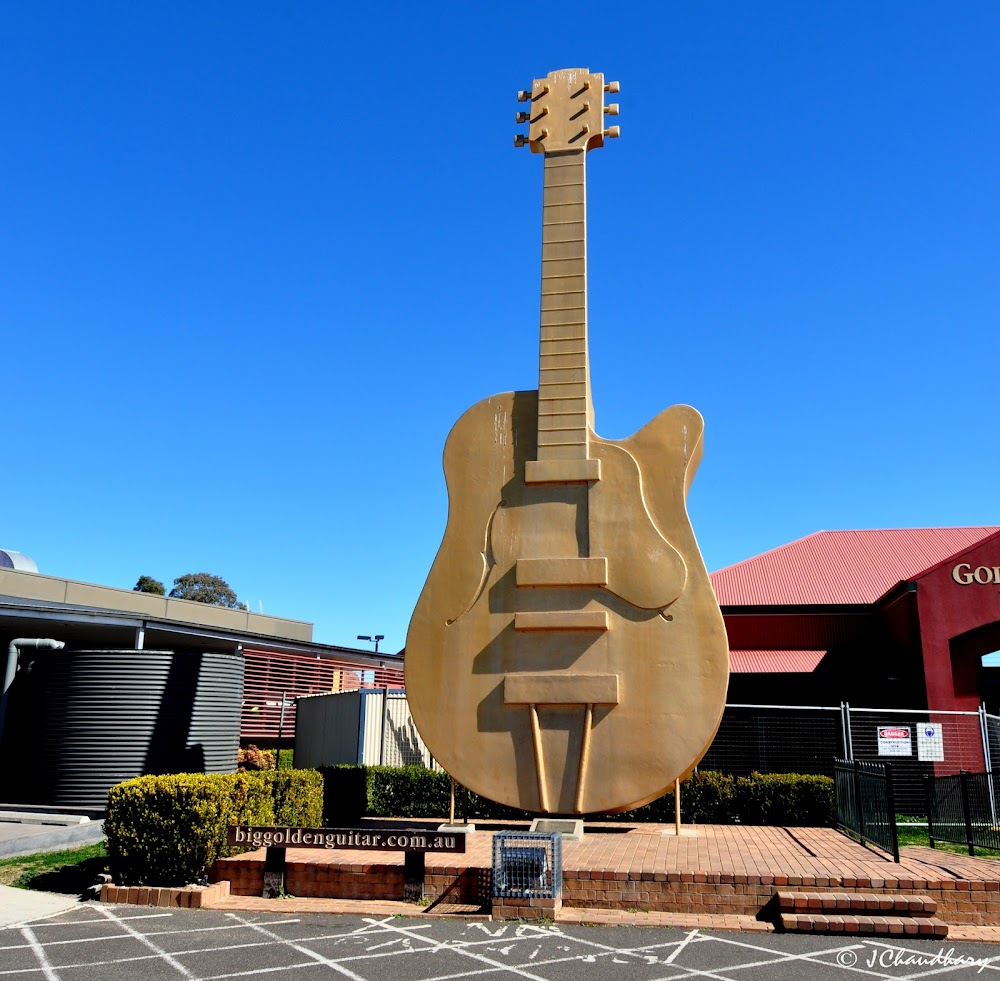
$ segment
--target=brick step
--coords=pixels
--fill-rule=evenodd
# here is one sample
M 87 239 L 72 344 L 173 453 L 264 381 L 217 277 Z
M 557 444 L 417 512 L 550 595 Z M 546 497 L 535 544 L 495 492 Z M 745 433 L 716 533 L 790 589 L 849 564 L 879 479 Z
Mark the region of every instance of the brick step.
M 778 911 L 799 914 L 811 914 L 815 913 L 862 916 L 890 916 L 912 918 L 931 918 L 937 911 L 937 902 L 927 896 L 886 893 L 834 892 L 808 892 L 779 890 L 775 894 Z
M 948 925 L 934 917 L 862 915 L 811 912 L 799 913 L 781 912 L 778 924 L 782 930 L 790 932 L 845 934 L 873 936 L 916 936 L 942 939 L 948 936 Z

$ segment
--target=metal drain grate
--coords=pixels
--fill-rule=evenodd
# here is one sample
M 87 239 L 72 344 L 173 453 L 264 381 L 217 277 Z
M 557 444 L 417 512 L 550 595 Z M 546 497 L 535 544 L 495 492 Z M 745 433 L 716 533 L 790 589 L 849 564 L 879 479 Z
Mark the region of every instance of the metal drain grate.
M 494 835 L 493 846 L 493 897 L 525 897 L 556 898 L 562 895 L 562 836 L 557 833 L 503 832 Z

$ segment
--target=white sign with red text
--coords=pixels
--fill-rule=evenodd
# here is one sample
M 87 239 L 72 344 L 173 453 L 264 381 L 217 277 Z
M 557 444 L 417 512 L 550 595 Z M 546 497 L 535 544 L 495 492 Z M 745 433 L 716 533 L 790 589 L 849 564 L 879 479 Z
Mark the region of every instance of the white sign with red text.
M 890 725 L 878 726 L 878 756 L 912 756 L 911 730 L 910 726 Z

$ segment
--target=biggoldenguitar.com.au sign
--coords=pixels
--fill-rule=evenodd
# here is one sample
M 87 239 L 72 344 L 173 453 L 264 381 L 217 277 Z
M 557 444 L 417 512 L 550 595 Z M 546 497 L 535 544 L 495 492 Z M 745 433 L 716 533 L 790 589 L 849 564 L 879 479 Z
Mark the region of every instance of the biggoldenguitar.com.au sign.
M 305 848 L 452 852 L 464 853 L 466 849 L 466 837 L 464 833 L 443 834 L 422 829 L 385 829 L 298 828 L 274 826 L 230 826 L 228 840 L 231 845 L 245 845 L 254 847 Z

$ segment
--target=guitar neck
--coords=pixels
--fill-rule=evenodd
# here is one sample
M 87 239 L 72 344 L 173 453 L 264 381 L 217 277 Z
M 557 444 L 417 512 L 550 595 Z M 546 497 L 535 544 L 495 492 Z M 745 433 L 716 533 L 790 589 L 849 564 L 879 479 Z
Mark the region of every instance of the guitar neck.
M 588 460 L 588 433 L 593 424 L 587 338 L 586 238 L 586 151 L 582 150 L 545 154 L 543 202 L 538 425 L 538 460 Z

